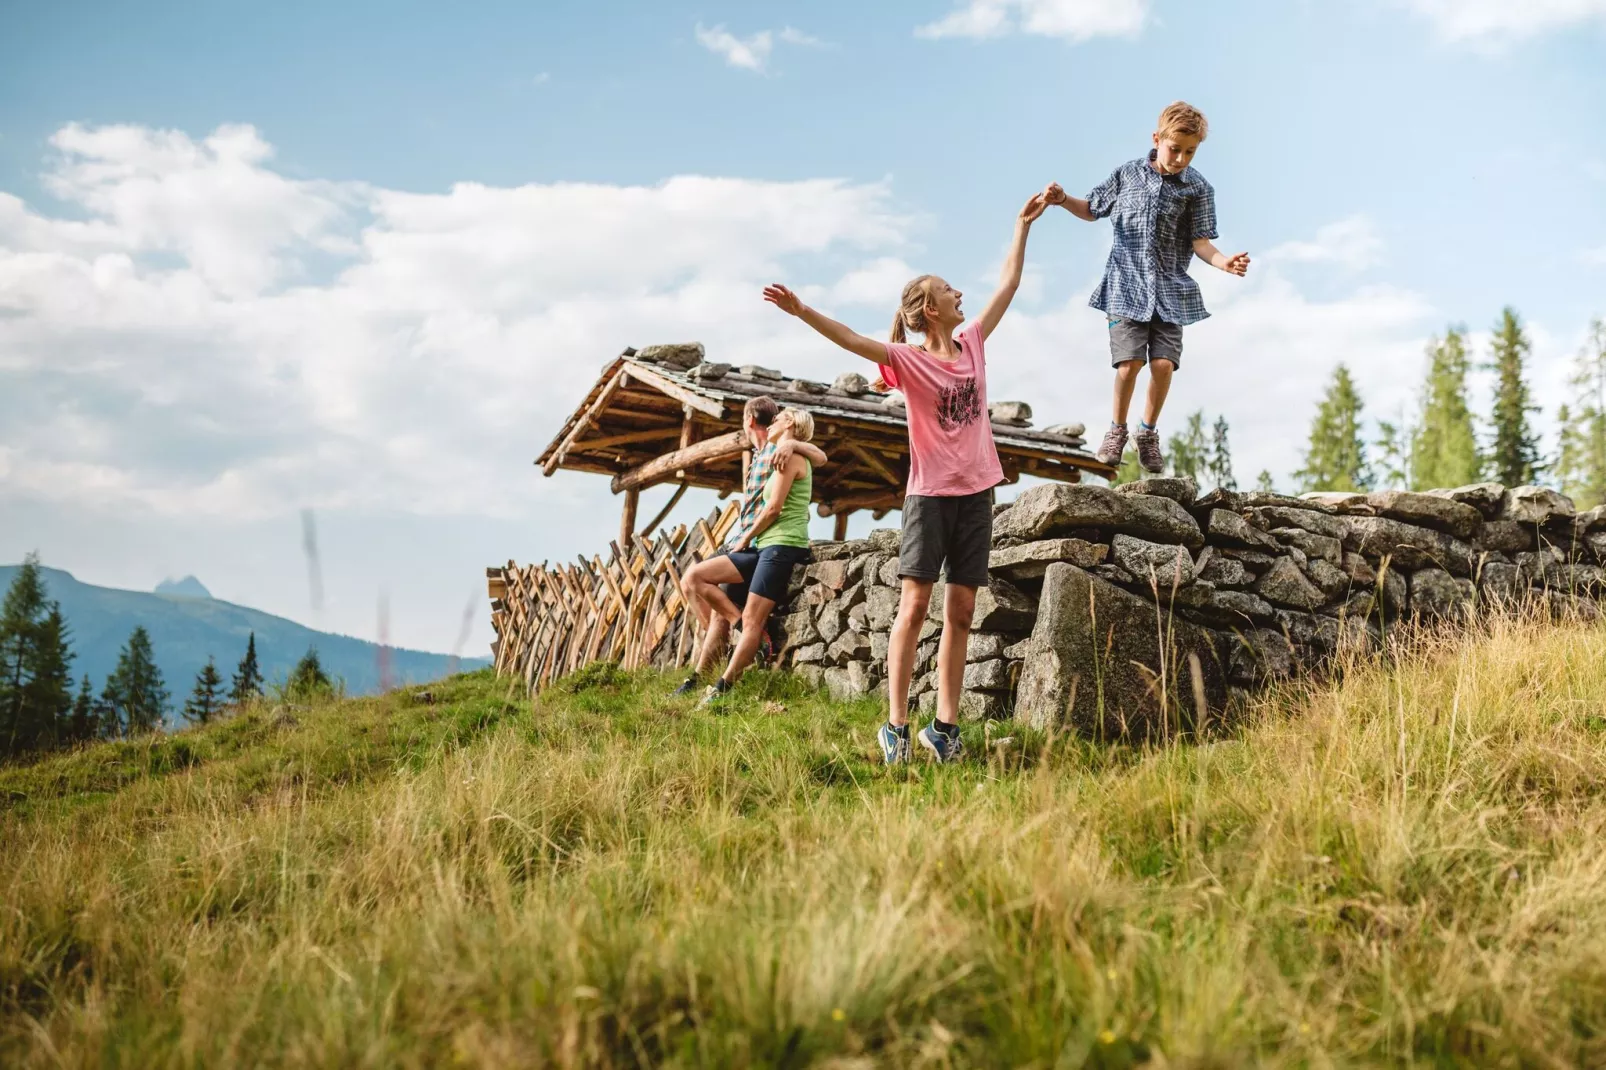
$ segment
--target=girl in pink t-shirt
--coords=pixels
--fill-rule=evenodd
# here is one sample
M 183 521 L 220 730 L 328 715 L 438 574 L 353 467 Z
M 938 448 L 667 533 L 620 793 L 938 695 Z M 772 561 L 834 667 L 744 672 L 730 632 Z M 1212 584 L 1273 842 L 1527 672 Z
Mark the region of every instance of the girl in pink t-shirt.
M 791 290 L 777 283 L 764 289 L 764 299 L 803 321 L 844 349 L 891 369 L 907 401 L 910 453 L 899 564 L 902 592 L 888 650 L 889 719 L 877 736 L 889 765 L 909 757 L 908 695 L 919 634 L 939 571 L 946 568 L 944 623 L 938 651 L 938 705 L 936 718 L 917 738 L 942 763 L 959 757 L 958 704 L 977 589 L 986 583 L 991 540 L 993 487 L 1003 481 L 987 410 L 985 341 L 996 328 L 1020 284 L 1029 227 L 1046 209 L 1041 193 L 1028 200 L 1017 217 L 1013 239 L 998 288 L 976 319 L 966 324 L 961 310 L 962 293 L 937 276 L 922 275 L 905 286 L 888 344 L 875 341 L 803 304 Z M 922 345 L 908 344 L 908 332 L 922 334 Z

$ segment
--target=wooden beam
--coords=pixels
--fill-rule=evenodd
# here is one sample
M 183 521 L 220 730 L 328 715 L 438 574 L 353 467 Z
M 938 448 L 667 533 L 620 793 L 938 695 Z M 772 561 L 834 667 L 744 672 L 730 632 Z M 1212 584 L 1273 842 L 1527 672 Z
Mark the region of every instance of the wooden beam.
M 639 502 L 639 490 L 632 488 L 626 491 L 622 511 L 619 544 L 626 546 L 630 545 L 635 526 L 637 510 Z
M 629 367 L 629 374 L 643 384 L 649 385 L 680 402 L 715 419 L 724 419 L 725 407 L 722 401 L 704 396 L 693 390 L 644 365 L 631 363 Z
M 641 535 L 646 536 L 650 535 L 667 516 L 684 494 L 689 485 L 686 481 L 682 481 L 669 500 L 661 510 L 642 530 Z
M 835 514 L 833 540 L 839 542 L 846 541 L 848 533 L 848 522 L 852 509 Z
M 821 501 L 816 507 L 818 515 L 822 517 L 832 516 L 862 508 L 875 509 L 885 509 L 901 508 L 904 496 L 901 490 L 896 492 L 883 491 L 847 496 L 831 501 Z
M 594 402 L 576 422 L 543 467 L 543 475 L 549 477 L 558 469 L 578 438 L 590 427 L 596 416 L 607 404 L 614 394 L 623 384 L 626 373 L 622 368 L 608 382 Z
M 573 444 L 570 450 L 587 451 L 615 446 L 673 438 L 677 433 L 676 429 L 666 427 L 613 435 L 598 439 L 580 441 Z
M 614 493 L 638 490 L 660 480 L 678 470 L 690 469 L 702 464 L 732 459 L 742 452 L 745 444 L 743 432 L 737 431 L 701 441 L 683 450 L 676 450 L 614 477 L 611 486 Z
M 890 469 L 879 455 L 855 441 L 850 440 L 846 445 L 847 450 L 889 483 L 895 485 L 900 485 L 904 482 Z

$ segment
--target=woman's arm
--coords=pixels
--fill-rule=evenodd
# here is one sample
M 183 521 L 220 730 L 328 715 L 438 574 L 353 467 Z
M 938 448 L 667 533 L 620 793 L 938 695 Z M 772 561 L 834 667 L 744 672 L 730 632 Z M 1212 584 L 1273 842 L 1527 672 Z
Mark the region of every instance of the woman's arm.
M 810 442 L 791 440 L 779 446 L 776 452 L 776 467 L 784 467 L 794 455 L 801 455 L 817 468 L 829 463 L 829 456 L 818 446 Z
M 779 517 L 792 484 L 801 471 L 799 465 L 806 463 L 794 457 L 772 474 L 764 490 L 764 506 L 756 517 L 743 540 L 733 548 L 740 550 L 748 546 Z
M 803 304 L 798 296 L 780 283 L 765 287 L 763 298 L 789 314 L 799 318 L 836 345 L 864 358 L 878 363 L 887 359 L 886 345 L 869 338 Z
M 979 322 L 983 340 L 991 336 L 1011 302 L 1021 281 L 1027 238 L 1031 224 L 1041 216 L 1046 207 L 1044 195 L 1040 192 L 1029 199 L 1017 217 L 1012 244 L 1003 266 L 999 287 L 982 311 Z

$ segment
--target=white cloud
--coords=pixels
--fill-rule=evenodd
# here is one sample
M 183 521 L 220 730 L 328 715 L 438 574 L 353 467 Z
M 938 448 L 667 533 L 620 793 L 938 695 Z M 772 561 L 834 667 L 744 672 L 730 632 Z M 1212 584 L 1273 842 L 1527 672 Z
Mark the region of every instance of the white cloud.
M 744 38 L 734 35 L 722 25 L 706 28 L 699 24 L 695 28 L 696 38 L 702 46 L 720 56 L 731 66 L 762 73 L 766 68 L 776 41 L 799 47 L 819 47 L 825 45 L 824 41 L 789 25 L 778 31 L 760 30 Z
M 1383 243 L 1375 224 L 1365 215 L 1357 215 L 1319 227 L 1314 239 L 1285 242 L 1267 252 L 1263 259 L 1269 262 L 1300 263 L 1330 263 L 1356 272 L 1380 263 Z
M 1580 259 L 1586 264 L 1593 266 L 1606 266 L 1606 245 L 1590 249 L 1586 249 L 1580 253 Z
M 1414 13 L 1430 22 L 1439 36 L 1448 41 L 1472 44 L 1485 47 L 1497 47 L 1513 39 L 1526 38 L 1593 21 L 1606 20 L 1606 0 L 1416 0 L 1396 0 Z
M 802 47 L 822 47 L 827 43 L 821 39 L 790 26 L 786 26 L 779 32 L 778 37 L 782 42 Z
M 548 83 L 551 79 L 551 72 L 543 71 L 535 75 L 532 80 L 533 84 L 538 85 L 542 85 Z
M 990 38 L 1018 32 L 1030 35 L 1056 37 L 1078 42 L 1100 37 L 1135 37 L 1141 32 L 1149 17 L 1149 0 L 966 0 L 965 4 L 936 21 L 916 28 L 916 36 L 927 38 L 965 37 Z

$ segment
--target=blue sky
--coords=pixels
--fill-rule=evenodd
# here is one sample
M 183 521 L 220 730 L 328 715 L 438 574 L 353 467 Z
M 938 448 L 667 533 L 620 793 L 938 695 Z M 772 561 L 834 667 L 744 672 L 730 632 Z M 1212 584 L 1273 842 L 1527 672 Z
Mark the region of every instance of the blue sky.
M 1535 331 L 1535 386 L 1550 413 L 1590 317 L 1606 312 L 1606 1 L 1365 0 L 1352 4 L 1114 0 L 943 0 L 934 3 L 425 5 L 421 4 L 52 4 L 13 11 L 0 44 L 0 463 L 0 560 L 34 549 L 88 581 L 148 587 L 170 572 L 196 572 L 219 595 L 343 631 L 372 635 L 378 591 L 388 591 L 399 641 L 447 650 L 483 564 L 595 549 L 617 521 L 614 500 L 581 476 L 541 480 L 528 463 L 606 357 L 625 345 L 698 336 L 713 348 L 825 378 L 847 364 L 756 304 L 756 285 L 781 275 L 863 330 L 881 330 L 905 273 L 936 270 L 970 290 L 990 284 L 1018 203 L 1051 178 L 1081 192 L 1145 148 L 1158 108 L 1181 97 L 1205 109 L 1213 128 L 1196 164 L 1217 188 L 1223 247 L 1257 256 L 1243 284 L 1196 266 L 1216 315 L 1191 336 L 1169 416 L 1201 408 L 1230 416 L 1241 478 L 1296 468 L 1300 434 L 1333 363 L 1349 361 L 1376 416 L 1408 405 L 1428 336 L 1453 322 L 1482 331 L 1509 302 Z M 1060 213 L 1033 231 L 1027 285 L 992 349 L 994 395 L 1032 399 L 1041 421 L 1105 419 L 1110 378 L 1096 313 L 1083 307 L 1110 236 Z M 329 601 L 313 611 L 299 553 L 299 513 L 320 515 Z

